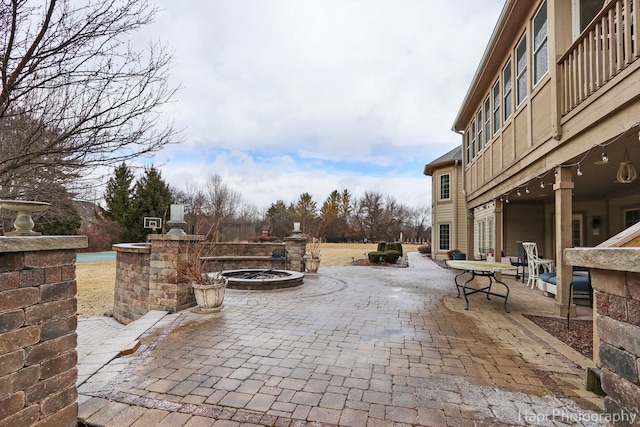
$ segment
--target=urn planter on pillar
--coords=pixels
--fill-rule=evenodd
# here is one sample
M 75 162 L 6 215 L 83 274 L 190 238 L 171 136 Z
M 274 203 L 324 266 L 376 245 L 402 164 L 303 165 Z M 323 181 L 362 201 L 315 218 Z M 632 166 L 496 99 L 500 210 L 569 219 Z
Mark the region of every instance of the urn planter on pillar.
M 223 304 L 225 292 L 228 283 L 228 279 L 221 274 L 221 272 L 216 272 L 214 273 L 203 274 L 202 280 L 194 281 L 192 282 L 192 286 L 198 307 L 192 311 L 200 313 L 208 313 L 220 310 Z

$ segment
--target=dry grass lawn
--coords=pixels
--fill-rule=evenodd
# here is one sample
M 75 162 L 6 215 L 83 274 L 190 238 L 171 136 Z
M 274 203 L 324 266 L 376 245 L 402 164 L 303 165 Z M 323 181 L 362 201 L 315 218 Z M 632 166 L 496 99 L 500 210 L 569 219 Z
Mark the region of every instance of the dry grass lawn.
M 78 262 L 76 267 L 78 290 L 77 296 L 78 302 L 78 315 L 90 317 L 101 316 L 113 307 L 116 261 L 103 261 L 101 262 Z M 365 244 L 341 244 L 325 243 L 321 246 L 321 268 L 325 266 L 346 266 L 351 265 L 352 261 L 366 258 L 366 252 L 376 251 L 377 245 L 373 243 Z M 403 244 L 404 253 L 417 251 L 418 245 Z

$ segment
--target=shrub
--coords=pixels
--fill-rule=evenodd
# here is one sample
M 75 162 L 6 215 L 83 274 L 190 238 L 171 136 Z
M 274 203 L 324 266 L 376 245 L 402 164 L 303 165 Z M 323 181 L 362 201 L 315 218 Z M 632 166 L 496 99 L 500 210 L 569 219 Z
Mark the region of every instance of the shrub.
M 377 252 L 384 252 L 386 249 L 386 242 L 379 242 L 377 246 Z
M 400 258 L 401 254 L 399 251 L 395 250 L 388 250 L 386 251 L 385 252 L 386 258 L 386 262 L 390 264 L 395 264 L 398 260 Z
M 401 243 L 391 242 L 389 243 L 387 243 L 385 248 L 385 252 L 391 250 L 398 251 L 402 257 L 403 253 L 402 247 Z
M 418 252 L 422 254 L 427 255 L 431 254 L 431 245 L 423 245 L 418 247 Z
M 374 252 L 369 252 L 367 255 L 370 262 L 372 263 L 376 263 L 376 264 L 380 263 L 381 257 L 385 255 L 385 253 L 380 251 L 372 251 Z

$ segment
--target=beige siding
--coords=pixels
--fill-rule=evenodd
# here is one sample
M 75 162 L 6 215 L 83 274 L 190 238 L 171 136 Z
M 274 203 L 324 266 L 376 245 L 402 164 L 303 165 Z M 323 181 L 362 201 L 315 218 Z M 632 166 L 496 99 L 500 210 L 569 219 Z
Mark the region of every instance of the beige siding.
M 515 133 L 515 158 L 521 158 L 524 154 L 529 148 L 529 118 L 528 113 L 529 111 L 527 107 L 520 109 L 514 119 Z
M 531 102 L 532 118 L 532 139 L 534 146 L 548 137 L 552 131 L 552 110 L 550 107 L 552 101 L 550 84 L 546 84 L 541 89 L 537 91 Z
M 544 209 L 544 205 L 537 203 L 523 203 L 511 203 L 505 205 L 504 214 L 504 224 L 505 224 L 503 245 L 505 254 L 517 254 L 516 241 L 532 241 L 537 243 L 540 251 L 544 248 L 545 238 Z

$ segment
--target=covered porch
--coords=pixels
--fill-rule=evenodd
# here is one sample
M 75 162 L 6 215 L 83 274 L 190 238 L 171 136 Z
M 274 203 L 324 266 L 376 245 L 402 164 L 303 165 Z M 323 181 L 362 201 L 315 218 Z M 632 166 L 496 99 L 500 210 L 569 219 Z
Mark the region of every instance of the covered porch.
M 486 256 L 486 248 L 490 248 L 496 255 L 502 253 L 506 256 L 515 257 L 518 253 L 516 242 L 536 242 L 540 257 L 552 259 L 556 277 L 556 313 L 563 316 L 567 315 L 567 307 L 571 307 L 570 315 L 575 315 L 575 306 L 568 304 L 569 288 L 573 275 L 573 268 L 565 263 L 562 254 L 564 249 L 578 247 L 594 247 L 614 236 L 640 220 L 640 180 L 635 178 L 635 166 L 640 165 L 640 125 L 636 123 L 609 140 L 597 141 L 585 151 L 556 165 L 547 165 L 544 158 L 505 181 L 492 198 L 469 203 L 468 228 L 469 232 L 468 249 L 477 260 Z M 536 168 L 542 172 L 531 173 Z

